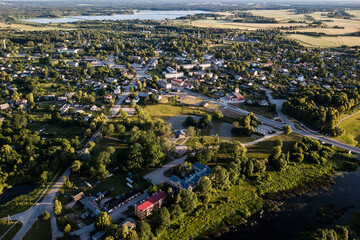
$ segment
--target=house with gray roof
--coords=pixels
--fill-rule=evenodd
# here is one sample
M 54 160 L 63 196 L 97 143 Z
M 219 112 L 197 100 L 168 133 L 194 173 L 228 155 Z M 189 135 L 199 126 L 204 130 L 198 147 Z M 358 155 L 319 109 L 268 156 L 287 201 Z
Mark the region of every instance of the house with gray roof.
M 194 189 L 197 185 L 199 183 L 200 179 L 209 174 L 211 174 L 211 169 L 206 165 L 201 164 L 197 162 L 195 162 L 193 166 L 194 170 L 195 168 L 195 173 L 193 173 L 183 179 L 181 179 L 178 177 L 174 175 L 170 177 L 170 185 L 178 189 L 186 189 L 190 190 Z

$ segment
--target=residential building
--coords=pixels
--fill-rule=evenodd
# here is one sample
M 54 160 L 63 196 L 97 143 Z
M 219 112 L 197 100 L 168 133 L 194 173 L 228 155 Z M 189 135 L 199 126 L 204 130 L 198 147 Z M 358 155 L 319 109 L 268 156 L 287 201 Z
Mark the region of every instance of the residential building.
M 114 198 L 108 201 L 104 204 L 104 209 L 109 213 L 110 213 L 124 205 L 130 201 L 134 199 L 140 195 L 140 192 L 137 191 L 133 191 L 129 193 L 118 198 Z
M 103 240 L 105 237 L 106 236 L 104 231 L 100 231 L 96 233 L 92 236 L 92 240 Z
M 182 72 L 177 72 L 175 73 L 166 73 L 164 74 L 166 79 L 175 78 L 183 77 L 184 75 L 184 73 Z
M 162 80 L 158 82 L 158 85 L 162 88 L 166 89 L 167 90 L 172 88 L 172 84 L 167 82 L 166 80 Z
M 175 176 L 174 175 L 170 177 L 170 185 L 176 188 L 181 189 L 186 189 L 191 190 L 195 188 L 200 180 L 202 178 L 207 175 L 211 173 L 211 170 L 208 166 L 195 162 L 193 166 L 194 170 L 195 168 L 195 173 L 192 174 L 188 176 L 184 179 L 180 179 L 179 177 Z
M 178 79 L 171 79 L 171 84 L 182 87 L 183 85 L 184 87 L 184 82 L 182 80 Z
M 241 94 L 237 92 L 233 92 L 233 93 L 226 94 L 227 99 L 233 101 L 243 101 L 244 99 L 244 98 Z
M 132 230 L 133 229 L 136 227 L 136 223 L 134 219 L 129 217 L 119 224 L 120 227 L 124 226 L 124 225 L 128 227 L 128 229 Z
M 7 103 L 3 103 L 5 104 L 0 104 L 0 110 L 4 110 L 9 108 L 11 106 Z
M 154 194 L 150 197 L 142 201 L 135 205 L 135 212 L 136 216 L 140 219 L 142 219 L 152 214 L 153 210 L 161 208 L 162 205 L 166 197 L 166 193 L 164 191 L 160 191 Z

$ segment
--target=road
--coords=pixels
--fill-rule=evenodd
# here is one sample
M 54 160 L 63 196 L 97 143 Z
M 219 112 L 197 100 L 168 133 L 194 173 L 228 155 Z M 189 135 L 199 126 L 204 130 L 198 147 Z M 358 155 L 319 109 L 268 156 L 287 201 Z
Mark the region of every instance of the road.
M 51 215 L 52 240 L 54 240 L 58 237 L 61 237 L 62 235 L 61 231 L 57 227 L 55 217 L 53 213 L 53 204 L 55 196 L 58 191 L 62 186 L 64 182 L 64 177 L 69 177 L 70 173 L 70 168 L 68 168 L 57 180 L 54 185 L 45 196 L 42 201 L 35 204 L 27 210 L 21 213 L 11 216 L 11 220 L 17 220 L 22 222 L 22 226 L 13 239 L 14 240 L 20 240 L 24 237 L 36 220 L 44 211 L 48 211 Z
M 314 131 L 305 130 L 304 127 L 299 126 L 289 119 L 286 115 L 281 112 L 282 105 L 286 100 L 274 100 L 271 94 L 271 90 L 264 89 L 271 104 L 276 104 L 276 111 L 279 116 L 284 123 L 277 122 L 273 120 L 263 117 L 259 115 L 256 115 L 260 121 L 267 125 L 269 125 L 273 127 L 280 128 L 284 127 L 285 125 L 289 125 L 295 133 L 315 139 L 322 142 L 336 146 L 356 154 L 360 154 L 360 149 L 340 142 L 322 135 L 314 132 Z M 207 101 L 211 101 L 229 110 L 245 115 L 249 113 L 249 112 L 242 109 L 231 106 L 219 101 L 215 101 L 214 99 L 208 97 L 191 91 L 184 88 L 183 87 L 183 91 L 195 96 L 200 97 Z
M 228 110 L 245 115 L 249 114 L 250 112 L 247 111 L 228 104 L 220 101 L 217 101 L 211 98 L 194 92 L 186 89 L 187 88 L 182 88 L 183 91 L 186 92 L 191 95 L 202 98 L 207 101 L 210 101 Z M 286 124 L 279 122 L 273 120 L 262 116 L 260 115 L 255 114 L 255 115 L 259 120 L 265 124 L 269 125 L 273 127 L 279 128 L 283 128 Z
M 319 141 L 339 147 L 344 149 L 353 153 L 360 154 L 360 149 L 340 142 L 325 136 L 314 131 L 306 128 L 305 126 L 301 124 L 301 126 L 297 125 L 292 121 L 284 114 L 281 112 L 282 106 L 282 104 L 286 101 L 284 100 L 274 100 L 271 94 L 271 90 L 265 89 L 262 90 L 266 90 L 265 91 L 270 103 L 276 104 L 276 111 L 279 116 L 286 124 L 287 125 L 291 126 L 291 127 L 295 133 L 315 139 Z M 356 113 L 352 115 L 356 115 L 358 113 Z M 352 116 L 351 114 L 349 117 Z

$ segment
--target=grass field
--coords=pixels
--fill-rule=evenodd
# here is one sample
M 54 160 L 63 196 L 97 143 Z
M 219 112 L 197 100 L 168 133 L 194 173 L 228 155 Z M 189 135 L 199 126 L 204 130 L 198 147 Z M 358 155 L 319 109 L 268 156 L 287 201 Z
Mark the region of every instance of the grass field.
M 247 30 L 251 30 L 266 29 L 282 27 L 297 26 L 302 26 L 306 24 L 296 23 L 246 23 L 236 22 L 221 20 L 213 20 L 203 19 L 205 20 L 200 20 L 192 21 L 191 24 L 192 26 L 208 28 L 227 28 L 232 29 Z
M 343 46 L 341 45 L 354 46 L 360 46 L 360 37 L 352 36 L 328 36 L 316 37 L 299 34 L 291 34 L 287 36 L 292 39 L 296 40 L 304 45 L 304 46 L 311 47 L 329 48 Z
M 21 222 L 15 222 L 13 221 L 9 224 L 0 224 L 0 239 L 3 240 L 11 240 L 19 230 L 21 228 L 22 224 Z M 8 233 L 7 231 L 11 228 L 11 229 Z M 15 224 L 15 225 L 13 228 L 12 226 Z M 3 234 L 7 233 L 6 234 L 6 235 Z
M 197 115 L 201 115 L 205 113 L 204 111 L 197 107 L 191 107 L 183 106 L 185 107 L 179 106 L 175 106 L 167 104 L 159 104 L 155 105 L 148 105 L 143 108 L 153 117 L 161 118 L 162 119 L 166 119 L 173 116 L 180 115 L 185 115 L 189 114 L 190 115 L 192 114 Z
M 347 144 L 353 145 L 354 146 L 358 146 L 360 139 L 360 113 L 348 118 L 341 122 L 339 126 L 345 130 L 345 134 L 342 136 L 336 137 L 336 139 Z
M 9 28 L 18 30 L 31 31 L 41 31 L 52 30 L 56 30 L 60 29 L 59 27 L 50 25 L 46 25 L 42 26 L 40 25 L 24 24 L 18 23 L 10 24 L 0 23 L 0 29 L 4 29 Z
M 52 235 L 51 231 L 51 227 L 50 220 L 47 220 L 45 221 L 41 219 L 38 219 L 33 225 L 30 229 L 26 234 L 23 240 L 38 240 L 51 239 Z
M 282 140 L 283 142 L 283 146 L 282 151 L 286 153 L 286 152 L 291 151 L 293 144 L 297 141 L 301 140 L 303 138 L 299 135 L 295 134 L 292 134 L 288 135 L 279 135 L 262 142 L 255 144 L 256 145 L 251 145 L 247 147 L 247 156 L 250 158 L 267 158 L 271 154 L 271 150 L 276 146 L 276 141 L 278 140 Z

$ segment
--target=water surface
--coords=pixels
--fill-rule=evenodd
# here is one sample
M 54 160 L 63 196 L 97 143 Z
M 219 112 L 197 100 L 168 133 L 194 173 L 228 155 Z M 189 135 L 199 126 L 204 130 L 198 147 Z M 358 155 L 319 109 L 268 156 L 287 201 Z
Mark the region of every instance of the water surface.
M 321 228 L 333 227 L 347 222 L 354 212 L 360 211 L 360 170 L 345 174 L 334 178 L 336 183 L 328 188 L 316 190 L 295 198 L 288 200 L 281 208 L 282 211 L 278 213 L 264 214 L 264 218 L 259 220 L 257 226 L 251 227 L 239 226 L 238 231 L 234 232 L 230 232 L 222 235 L 216 240 L 235 239 L 253 240 L 256 239 L 271 239 L 284 240 L 295 239 L 298 233 L 309 230 L 312 231 Z
M 39 186 L 37 185 L 20 185 L 12 187 L 10 190 L 9 190 L 0 195 L 0 205 L 2 205 L 8 202 L 21 195 L 30 193 L 31 192 L 36 188 Z
M 118 14 L 112 15 L 90 16 L 71 16 L 59 18 L 41 18 L 25 19 L 24 21 L 47 24 L 50 23 L 68 23 L 81 21 L 94 20 L 114 20 L 112 21 L 121 20 L 137 20 L 135 19 L 144 20 L 159 20 L 174 19 L 185 16 L 193 14 L 204 13 L 209 13 L 205 11 L 195 10 L 192 11 L 140 11 L 133 14 Z

